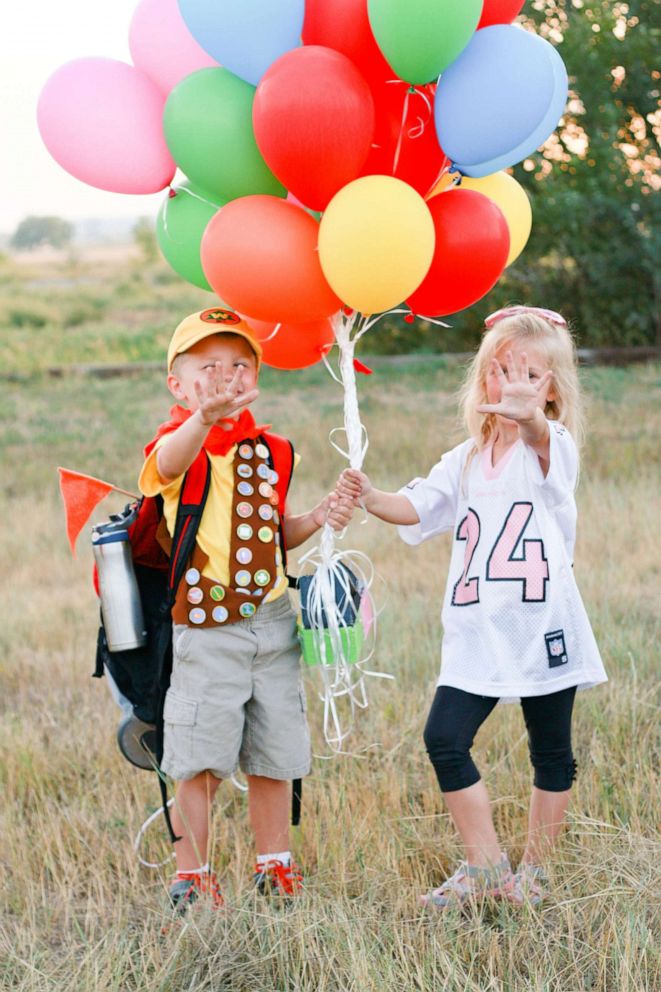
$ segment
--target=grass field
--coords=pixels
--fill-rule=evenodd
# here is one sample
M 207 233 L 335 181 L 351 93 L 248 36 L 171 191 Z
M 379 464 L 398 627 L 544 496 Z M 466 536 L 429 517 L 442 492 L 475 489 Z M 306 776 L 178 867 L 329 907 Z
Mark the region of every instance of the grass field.
M 54 362 L 154 357 L 167 340 L 166 308 L 178 317 L 199 300 L 194 291 L 172 288 L 151 324 L 149 300 L 94 276 L 81 295 L 120 300 L 127 318 L 108 321 L 105 311 L 70 326 L 63 315 L 76 290 L 64 294 L 60 282 L 39 290 L 14 271 L 14 291 L 4 287 L 0 306 L 58 312 L 38 327 L 2 319 L 2 371 L 24 377 L 2 385 L 1 410 L 0 544 L 3 614 L 0 634 L 0 989 L 21 992 L 170 992 L 228 990 L 263 992 L 370 992 L 374 990 L 557 992 L 654 992 L 661 987 L 659 916 L 657 597 L 659 368 L 595 369 L 583 373 L 591 411 L 580 486 L 576 571 L 611 681 L 578 697 L 574 743 L 579 767 L 569 824 L 551 868 L 554 896 L 537 911 L 504 906 L 463 917 L 429 918 L 417 906 L 417 896 L 450 871 L 460 852 L 420 740 L 439 665 L 440 605 L 450 547 L 446 538 L 409 550 L 387 526 L 355 518 L 344 543 L 368 551 L 385 584 L 375 667 L 396 675 L 395 683 L 371 682 L 369 710 L 360 714 L 350 745 L 359 755 L 316 761 L 305 789 L 303 823 L 295 838 L 295 851 L 310 880 L 305 897 L 287 913 L 255 900 L 249 891 L 252 860 L 244 798 L 229 783 L 221 787 L 214 820 L 213 861 L 223 880 L 230 909 L 222 914 L 201 913 L 164 933 L 167 872 L 140 869 L 130 848 L 137 829 L 158 801 L 155 780 L 122 761 L 112 739 L 118 713 L 104 684 L 91 681 L 97 610 L 90 584 L 91 553 L 84 535 L 75 562 L 68 552 L 55 468 L 62 464 L 133 489 L 141 460 L 141 445 L 167 409 L 168 398 L 159 373 L 103 381 L 75 375 L 53 380 L 39 371 Z M 371 441 L 366 463 L 376 483 L 391 488 L 428 469 L 444 449 L 461 438 L 454 395 L 460 374 L 438 358 L 417 358 L 402 366 L 375 361 L 376 375 L 361 378 L 362 413 Z M 255 413 L 292 437 L 303 457 L 292 492 L 292 510 L 305 509 L 331 485 L 343 464 L 326 437 L 342 420 L 339 388 L 320 367 L 301 373 L 265 372 Z M 475 754 L 493 799 L 498 830 L 513 860 L 522 852 L 531 775 L 519 707 L 501 707 L 479 733 Z M 315 672 L 306 675 L 316 754 L 325 755 Z M 151 835 L 150 853 L 160 857 L 167 851 L 158 827 Z M 123 502 L 117 497 L 100 508 L 97 519 Z

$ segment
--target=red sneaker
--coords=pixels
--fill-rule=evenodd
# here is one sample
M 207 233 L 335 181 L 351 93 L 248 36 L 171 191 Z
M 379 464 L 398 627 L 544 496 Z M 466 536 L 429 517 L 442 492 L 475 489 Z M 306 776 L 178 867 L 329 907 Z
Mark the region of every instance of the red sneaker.
M 255 887 L 259 893 L 289 899 L 300 895 L 303 887 L 303 875 L 300 869 L 293 861 L 287 866 L 277 859 L 261 864 L 256 864 L 254 878 Z
M 201 895 L 210 897 L 212 907 L 216 910 L 225 904 L 214 872 L 197 873 L 178 872 L 176 877 L 169 889 L 169 896 L 172 906 L 177 913 L 184 914 L 190 906 L 198 900 Z

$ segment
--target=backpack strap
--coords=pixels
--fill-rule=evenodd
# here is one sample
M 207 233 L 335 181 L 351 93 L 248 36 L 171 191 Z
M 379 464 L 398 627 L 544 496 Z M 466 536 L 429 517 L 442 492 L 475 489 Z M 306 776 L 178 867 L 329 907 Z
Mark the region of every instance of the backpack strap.
M 211 475 L 210 461 L 206 452 L 202 449 L 187 471 L 181 489 L 172 543 L 168 581 L 169 604 L 172 605 L 179 584 L 183 576 L 186 565 L 194 549 L 197 532 L 208 494 Z

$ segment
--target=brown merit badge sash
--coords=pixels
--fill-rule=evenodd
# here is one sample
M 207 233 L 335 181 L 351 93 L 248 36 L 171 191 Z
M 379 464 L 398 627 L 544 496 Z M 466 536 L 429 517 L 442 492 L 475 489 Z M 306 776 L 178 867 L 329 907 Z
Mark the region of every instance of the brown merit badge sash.
M 227 587 L 220 582 L 201 575 L 208 558 L 196 544 L 189 565 L 177 590 L 172 616 L 175 623 L 199 627 L 218 627 L 252 617 L 268 593 L 276 584 L 277 568 L 282 562 L 279 528 L 278 495 L 274 487 L 279 477 L 269 463 L 270 451 L 261 439 L 243 441 L 239 443 L 233 462 L 234 486 L 231 515 L 230 559 L 230 583 Z

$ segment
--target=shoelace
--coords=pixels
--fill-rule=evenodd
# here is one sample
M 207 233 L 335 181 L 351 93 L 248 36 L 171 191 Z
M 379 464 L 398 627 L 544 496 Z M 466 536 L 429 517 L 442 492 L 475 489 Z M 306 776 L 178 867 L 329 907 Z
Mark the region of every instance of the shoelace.
M 255 870 L 257 875 L 263 875 L 270 883 L 273 890 L 280 894 L 290 896 L 298 894 L 302 886 L 303 876 L 297 865 L 293 861 L 287 866 L 280 861 L 276 860 L 256 865 Z
M 199 892 L 200 895 L 210 895 L 214 908 L 222 906 L 224 902 L 216 876 L 214 872 L 203 873 L 195 872 L 188 873 L 184 872 L 177 872 L 176 881 L 185 881 L 190 883 L 189 888 L 182 898 L 182 901 L 189 901 L 192 892 Z

